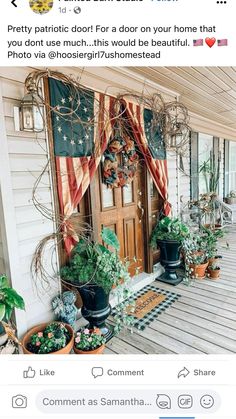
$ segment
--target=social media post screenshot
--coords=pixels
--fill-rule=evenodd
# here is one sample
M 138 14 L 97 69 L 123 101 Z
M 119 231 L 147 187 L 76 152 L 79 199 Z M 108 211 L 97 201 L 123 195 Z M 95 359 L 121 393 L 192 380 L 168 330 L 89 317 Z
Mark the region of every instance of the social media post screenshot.
M 106 1 L 88 0 L 10 0 L 4 4 L 1 16 L 0 115 L 0 380 L 0 419 L 32 418 L 91 419 L 235 419 L 236 363 L 236 224 L 236 39 L 234 25 L 236 6 L 233 1 L 173 0 Z

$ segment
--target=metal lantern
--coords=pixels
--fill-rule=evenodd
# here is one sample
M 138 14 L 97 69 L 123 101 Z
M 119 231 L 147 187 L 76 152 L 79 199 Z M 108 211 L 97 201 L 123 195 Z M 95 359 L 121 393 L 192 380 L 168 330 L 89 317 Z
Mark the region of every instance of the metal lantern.
M 37 91 L 36 85 L 33 83 L 27 86 L 28 93 L 22 98 L 21 104 L 21 127 L 22 131 L 35 132 L 42 132 L 44 129 L 44 106 L 42 102 L 42 99 L 38 96 Z

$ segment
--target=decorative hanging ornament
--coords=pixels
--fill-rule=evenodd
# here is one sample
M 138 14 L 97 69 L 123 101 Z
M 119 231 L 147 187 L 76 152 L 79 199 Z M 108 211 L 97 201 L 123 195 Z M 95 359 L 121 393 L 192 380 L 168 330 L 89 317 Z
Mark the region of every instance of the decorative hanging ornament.
M 163 113 L 165 117 L 163 118 L 163 122 L 162 126 L 166 148 L 177 152 L 181 151 L 182 153 L 189 144 L 189 135 L 191 130 L 189 126 L 189 117 L 187 108 L 181 103 L 176 100 L 175 102 L 170 102 L 165 104 Z
M 103 183 L 107 185 L 110 188 L 124 187 L 132 182 L 137 170 L 137 166 L 139 158 L 136 151 L 134 141 L 130 137 L 126 136 L 122 137 L 117 132 L 114 137 L 110 140 L 107 148 L 104 154 L 103 169 Z

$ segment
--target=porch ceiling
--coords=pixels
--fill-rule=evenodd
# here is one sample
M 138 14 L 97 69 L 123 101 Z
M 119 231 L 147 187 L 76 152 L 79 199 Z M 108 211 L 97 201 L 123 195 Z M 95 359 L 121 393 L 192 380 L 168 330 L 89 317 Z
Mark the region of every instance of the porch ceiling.
M 180 100 L 188 107 L 189 111 L 200 116 L 208 119 L 216 123 L 221 124 L 236 131 L 236 67 L 128 67 L 129 70 L 143 77 L 143 78 L 159 84 L 165 87 L 173 90 L 180 94 Z

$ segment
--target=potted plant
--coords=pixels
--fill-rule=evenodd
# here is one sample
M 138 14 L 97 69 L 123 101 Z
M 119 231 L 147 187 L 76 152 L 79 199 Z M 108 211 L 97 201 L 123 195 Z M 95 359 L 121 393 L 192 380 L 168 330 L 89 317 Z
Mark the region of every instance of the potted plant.
M 192 278 L 201 278 L 205 277 L 205 274 L 208 263 L 206 252 L 206 243 L 202 235 L 201 230 L 197 233 L 191 232 L 187 238 L 183 241 L 182 248 L 184 256 L 185 266 L 185 273 L 186 275 L 185 280 L 191 281 Z
M 63 282 L 71 284 L 78 289 L 82 299 L 83 305 L 81 311 L 82 315 L 89 323 L 88 329 L 100 328 L 107 340 L 111 337 L 112 333 L 110 329 L 106 325 L 105 321 L 111 312 L 111 307 L 109 303 L 109 295 L 112 288 L 116 287 L 117 291 L 122 286 L 125 291 L 125 284 L 129 281 L 130 277 L 127 263 L 121 261 L 118 253 L 120 246 L 117 236 L 113 231 L 107 228 L 103 228 L 101 235 L 104 245 L 98 243 L 86 238 L 81 239 L 73 251 L 70 259 L 67 265 L 60 269 L 60 275 Z
M 150 243 L 153 248 L 159 246 L 161 253 L 160 257 L 161 263 L 165 268 L 165 272 L 157 279 L 161 281 L 168 283 L 172 285 L 176 285 L 183 280 L 177 276 L 176 269 L 181 265 L 180 258 L 180 253 L 182 246 L 184 240 L 188 237 L 189 233 L 189 228 L 177 218 L 172 219 L 168 217 L 165 217 L 157 223 L 151 235 Z
M 217 247 L 218 239 L 223 237 L 225 235 L 224 234 L 223 230 L 214 230 L 203 227 L 201 229 L 201 243 L 203 248 L 206 253 L 206 256 L 208 260 L 209 264 L 211 264 L 216 258 L 220 258 L 220 257 L 217 253 Z
M 210 263 L 212 264 L 208 266 L 208 273 L 210 278 L 213 279 L 218 279 L 220 275 L 220 267 L 217 261 L 216 261 L 212 263 Z
M 206 272 L 207 266 L 208 268 L 208 263 L 209 263 L 206 258 L 206 256 L 203 252 L 203 254 L 192 254 L 192 255 L 189 261 L 189 267 L 191 271 L 191 276 L 194 278 L 201 279 L 205 278 Z
M 25 309 L 24 299 L 11 287 L 8 279 L 6 275 L 1 275 L 0 278 L 0 346 L 5 345 L 8 340 L 8 335 L 5 330 L 5 328 L 8 324 L 10 320 L 12 313 L 13 309 L 15 308 L 23 310 Z
M 232 190 L 231 190 L 225 199 L 225 202 L 230 205 L 236 204 L 236 191 Z
M 74 331 L 70 325 L 59 322 L 52 322 L 38 325 L 29 330 L 24 337 L 22 341 L 22 345 L 24 353 L 27 354 L 69 354 L 73 347 L 74 335 Z
M 102 334 L 100 329 L 96 328 L 92 329 L 84 328 L 83 329 L 77 332 L 76 334 L 74 346 L 74 352 L 77 354 L 102 354 L 105 348 L 105 344 L 106 340 Z

